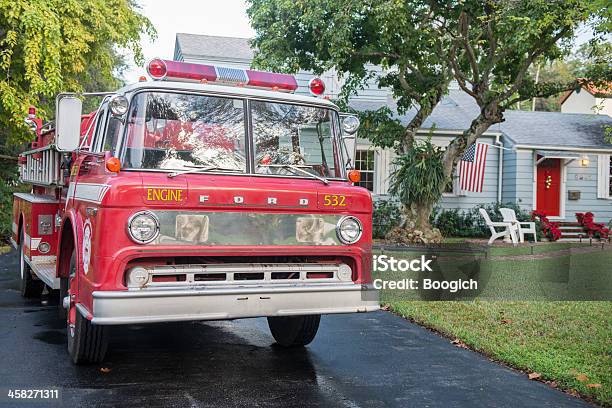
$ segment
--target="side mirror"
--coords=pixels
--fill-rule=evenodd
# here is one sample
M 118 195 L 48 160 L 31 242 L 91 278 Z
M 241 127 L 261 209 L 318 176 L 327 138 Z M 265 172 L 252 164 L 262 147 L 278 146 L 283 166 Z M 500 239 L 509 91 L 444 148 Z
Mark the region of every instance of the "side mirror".
M 360 125 L 360 122 L 357 116 L 351 115 L 343 117 L 342 122 L 342 126 L 343 132 L 349 135 L 356 133 Z
M 55 143 L 57 150 L 64 152 L 68 152 L 76 150 L 79 146 L 80 141 L 82 101 L 74 95 L 60 95 L 57 100 L 56 115 L 56 128 Z

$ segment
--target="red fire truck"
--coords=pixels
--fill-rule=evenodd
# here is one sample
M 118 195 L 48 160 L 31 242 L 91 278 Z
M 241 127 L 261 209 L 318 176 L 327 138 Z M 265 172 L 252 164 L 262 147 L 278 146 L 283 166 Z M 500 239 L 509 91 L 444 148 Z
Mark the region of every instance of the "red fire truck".
M 267 317 L 272 336 L 281 346 L 301 346 L 313 341 L 322 314 L 364 312 L 378 309 L 376 294 L 371 285 L 371 242 L 372 202 L 368 190 L 353 185 L 360 173 L 347 167 L 354 152 L 354 135 L 360 123 L 354 116 L 341 116 L 337 107 L 326 98 L 294 94 L 299 84 L 291 75 L 153 59 L 146 67 L 153 81 L 142 80 L 111 93 L 57 95 L 55 124 L 44 125 L 31 114 L 27 120 L 37 135 L 31 149 L 20 156 L 21 181 L 33 185 L 31 193 L 15 193 L 12 243 L 19 250 L 22 296 L 39 297 L 45 286 L 60 293 L 60 313 L 67 321 L 68 352 L 75 363 L 101 362 L 107 349 L 108 326 L 159 322 Z M 103 99 L 96 111 L 82 115 L 82 97 L 93 95 Z M 325 84 L 316 77 L 309 84 L 312 94 L 322 96 Z

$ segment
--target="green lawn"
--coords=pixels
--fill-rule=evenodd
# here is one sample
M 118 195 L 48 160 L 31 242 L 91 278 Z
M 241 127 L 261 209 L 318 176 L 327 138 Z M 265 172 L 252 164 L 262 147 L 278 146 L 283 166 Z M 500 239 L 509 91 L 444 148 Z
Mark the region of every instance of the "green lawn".
M 424 326 L 430 327 L 454 339 L 458 339 L 472 348 L 498 360 L 520 369 L 541 374 L 541 379 L 554 381 L 559 389 L 572 390 L 605 406 L 612 406 L 612 302 L 412 302 L 400 302 L 390 303 L 391 310 Z
M 567 242 L 547 242 L 549 243 L 533 244 L 521 244 L 515 248 L 511 245 L 500 247 L 491 247 L 488 253 L 492 256 L 506 256 L 540 254 L 574 248 L 588 247 L 589 243 Z
M 443 334 L 489 356 L 494 359 L 530 373 L 539 373 L 540 379 L 555 383 L 558 388 L 579 394 L 605 406 L 612 406 L 612 302 L 545 301 L 548 299 L 584 299 L 588 296 L 597 299 L 609 299 L 612 288 L 612 274 L 609 267 L 612 263 L 612 252 L 609 247 L 605 250 L 557 254 L 553 251 L 584 246 L 578 243 L 547 243 L 533 246 L 505 247 L 490 247 L 487 256 L 472 264 L 474 255 L 440 251 L 438 260 L 444 279 L 470 272 L 471 264 L 480 267 L 479 282 L 487 283 L 474 301 L 421 301 L 428 295 L 412 291 L 381 291 L 381 301 L 389 305 L 392 311 Z M 398 258 L 411 259 L 420 256 L 418 249 L 377 251 Z M 374 276 L 392 280 L 405 276 L 401 274 L 375 272 Z M 550 254 L 544 257 L 529 257 L 534 254 Z M 438 297 L 434 299 L 455 299 L 452 297 Z

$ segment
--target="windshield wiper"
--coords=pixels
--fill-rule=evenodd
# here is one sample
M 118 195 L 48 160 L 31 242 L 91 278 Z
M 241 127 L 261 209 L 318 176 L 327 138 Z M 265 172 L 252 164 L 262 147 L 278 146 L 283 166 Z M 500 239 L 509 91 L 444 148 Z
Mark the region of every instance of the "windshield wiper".
M 321 181 L 328 186 L 329 182 L 325 177 L 314 174 L 309 172 L 304 169 L 308 168 L 312 169 L 312 166 L 305 165 L 301 166 L 288 164 L 258 164 L 262 167 L 281 168 L 286 168 L 306 175 Z
M 233 172 L 240 171 L 236 169 L 226 168 L 215 166 L 200 166 L 190 165 L 184 167 L 191 167 L 190 169 L 169 173 L 168 176 L 170 178 L 185 174 L 193 173 L 197 173 L 211 171 L 215 170 L 218 171 L 229 171 Z

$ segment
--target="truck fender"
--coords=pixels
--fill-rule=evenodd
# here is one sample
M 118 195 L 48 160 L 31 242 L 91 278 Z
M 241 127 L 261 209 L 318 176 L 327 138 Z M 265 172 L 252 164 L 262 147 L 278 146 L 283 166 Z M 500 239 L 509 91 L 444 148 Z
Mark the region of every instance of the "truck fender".
M 79 244 L 82 240 L 83 222 L 80 216 L 73 210 L 69 210 L 65 215 L 62 221 L 62 226 L 59 237 L 59 241 L 60 245 L 58 253 L 57 272 L 57 277 L 67 277 L 69 272 L 69 266 L 72 249 L 77 248 L 76 255 L 77 272 L 80 273 L 80 269 L 81 260 L 79 248 Z
M 24 226 L 24 215 L 22 211 L 20 211 L 19 214 L 17 222 L 17 230 L 16 232 L 15 241 L 17 245 L 21 244 L 21 239 L 22 233 Z

